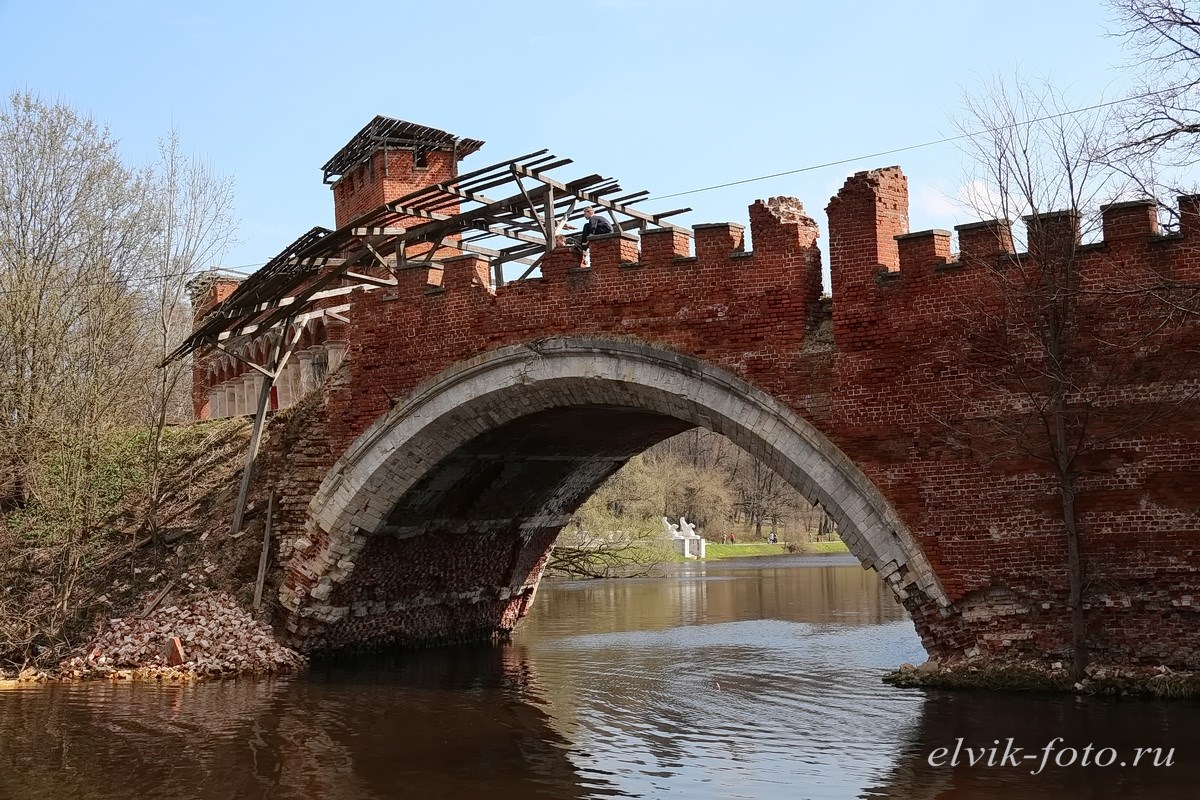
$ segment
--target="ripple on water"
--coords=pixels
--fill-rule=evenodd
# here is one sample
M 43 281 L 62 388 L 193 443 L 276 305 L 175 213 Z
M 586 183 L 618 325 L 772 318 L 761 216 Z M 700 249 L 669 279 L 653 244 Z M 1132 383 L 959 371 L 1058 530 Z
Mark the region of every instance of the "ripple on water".
M 703 798 L 1008 798 L 1165 798 L 1194 796 L 1200 762 L 1188 747 L 1200 723 L 1196 704 L 1118 703 L 977 693 L 944 694 L 892 689 L 879 683 L 883 670 L 924 657 L 913 627 L 873 575 L 855 567 L 688 568 L 687 574 L 661 579 L 544 586 L 530 618 L 509 646 L 453 648 L 319 663 L 307 674 L 290 679 L 176 687 L 87 685 L 0 692 L 0 800 L 58 800 L 62 798 L 297 798 L 473 798 L 533 800 L 592 797 Z M 1010 735 L 1036 747 L 1058 735 L 1078 744 L 1096 738 L 1120 748 L 1176 744 L 1180 761 L 1169 770 L 1091 772 L 1066 770 L 1034 778 L 1020 771 L 932 769 L 927 754 L 960 736 L 985 744 Z

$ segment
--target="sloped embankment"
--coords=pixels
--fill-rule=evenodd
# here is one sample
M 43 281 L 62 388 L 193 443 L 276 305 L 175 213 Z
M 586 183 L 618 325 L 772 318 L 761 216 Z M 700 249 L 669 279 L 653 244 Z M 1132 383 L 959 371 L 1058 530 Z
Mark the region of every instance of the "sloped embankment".
M 157 508 L 151 513 L 142 467 L 128 456 L 139 448 L 120 442 L 107 474 L 121 476 L 99 523 L 71 536 L 36 506 L 0 517 L 0 676 L 40 679 L 59 677 L 202 677 L 295 670 L 305 659 L 276 642 L 270 627 L 276 593 L 278 542 L 273 542 L 263 610 L 250 613 L 266 521 L 267 469 L 259 470 L 242 532 L 231 533 L 229 525 L 249 437 L 249 422 L 240 418 L 175 427 L 166 431 L 162 488 Z M 266 433 L 263 452 L 289 428 L 289 416 L 304 413 L 310 402 L 276 415 Z M 146 431 L 130 430 L 124 435 L 144 441 Z

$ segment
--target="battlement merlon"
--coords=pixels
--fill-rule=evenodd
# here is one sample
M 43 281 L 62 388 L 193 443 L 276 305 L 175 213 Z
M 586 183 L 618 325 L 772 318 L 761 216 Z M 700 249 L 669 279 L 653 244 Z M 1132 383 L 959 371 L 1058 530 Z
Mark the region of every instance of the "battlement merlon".
M 991 219 L 955 226 L 959 248 L 959 261 L 964 264 L 970 264 L 986 262 L 994 262 L 997 257 L 1014 253 L 1013 239 L 1011 222 L 1007 220 Z
M 1091 251 L 1147 247 L 1154 243 L 1167 247 L 1200 233 L 1200 195 L 1179 197 L 1180 236 L 1163 236 L 1157 221 L 1158 203 L 1148 198 L 1102 205 L 1103 239 L 1093 244 L 1081 244 L 1082 214 L 1076 210 L 1055 210 L 1030 214 L 1020 218 L 1025 229 L 1026 253 L 1016 253 L 1011 222 L 997 218 L 955 226 L 959 246 L 955 252 L 950 232 L 942 230 L 908 232 L 907 179 L 895 166 L 860 172 L 848 178 L 826 208 L 829 218 L 831 287 L 846 313 L 854 314 L 847 306 L 870 302 L 883 286 L 894 296 L 895 288 L 935 271 L 948 277 L 963 270 L 942 270 L 937 267 L 995 267 L 1001 258 L 1071 258 Z M 1196 271 L 1190 260 L 1165 256 L 1163 268 L 1179 277 Z M 1081 267 L 1092 269 L 1090 259 Z
M 900 274 L 930 274 L 937 266 L 943 266 L 950 261 L 951 255 L 950 243 L 951 233 L 946 230 L 935 229 L 895 236 L 898 248 L 898 262 Z
M 847 179 L 842 188 L 826 207 L 829 222 L 831 287 L 835 296 L 840 292 L 857 294 L 859 289 L 874 284 L 876 273 L 881 269 L 890 272 L 899 270 L 899 248 L 895 237 L 909 233 L 907 179 L 897 165 L 874 170 L 859 172 Z

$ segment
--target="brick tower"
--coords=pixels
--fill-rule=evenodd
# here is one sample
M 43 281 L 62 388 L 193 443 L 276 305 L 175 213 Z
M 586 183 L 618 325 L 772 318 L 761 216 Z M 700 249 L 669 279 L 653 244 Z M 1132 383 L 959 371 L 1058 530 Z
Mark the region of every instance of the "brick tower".
M 359 216 L 418 189 L 451 179 L 457 174 L 458 161 L 480 149 L 485 142 L 456 136 L 445 131 L 383 116 L 376 116 L 323 166 L 324 182 L 333 186 L 336 228 L 340 228 Z

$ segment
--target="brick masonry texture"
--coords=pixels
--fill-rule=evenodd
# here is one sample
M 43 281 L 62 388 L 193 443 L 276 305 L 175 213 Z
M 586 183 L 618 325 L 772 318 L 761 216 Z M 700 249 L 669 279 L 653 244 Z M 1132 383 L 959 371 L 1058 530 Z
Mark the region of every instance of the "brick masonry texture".
M 303 407 L 304 425 L 263 453 L 282 495 L 280 621 L 296 644 L 309 650 L 389 642 L 408 644 L 476 639 L 511 630 L 532 600 L 554 538 L 575 507 L 632 454 L 680 430 L 700 424 L 729 436 L 834 513 L 851 549 L 893 587 L 933 657 L 1060 658 L 1070 646 L 1065 547 L 1056 477 L 1047 464 L 994 433 L 1020 418 L 1026 398 L 992 368 L 990 345 L 1016 328 L 995 268 L 1002 263 L 1034 266 L 1038 255 L 1013 254 L 1009 226 L 995 221 L 959 227 L 957 255 L 948 232 L 908 233 L 906 178 L 891 167 L 853 175 L 828 206 L 833 302 L 822 298 L 818 228 L 795 199 L 775 198 L 749 206 L 752 252 L 739 224 L 698 225 L 691 236 L 666 230 L 594 238 L 589 263 L 567 248 L 546 255 L 541 278 L 491 288 L 486 263 L 470 255 L 451 260 L 439 271 L 404 269 L 396 287 L 353 294 L 346 363 Z M 1098 445 L 1084 452 L 1076 501 L 1091 578 L 1085 594 L 1095 659 L 1200 668 L 1200 519 L 1200 425 L 1190 399 L 1200 382 L 1198 321 L 1123 292 L 1152 275 L 1165 282 L 1200 282 L 1200 215 L 1186 198 L 1181 235 L 1159 236 L 1151 203 L 1120 204 L 1104 210 L 1104 241 L 1078 248 L 1080 285 L 1095 302 L 1080 305 L 1079 353 L 1111 366 L 1105 385 L 1076 387 L 1093 402 Z M 1106 355 L 1101 341 L 1136 343 Z M 1029 350 L 1029 341 L 1014 337 L 1013 352 Z

